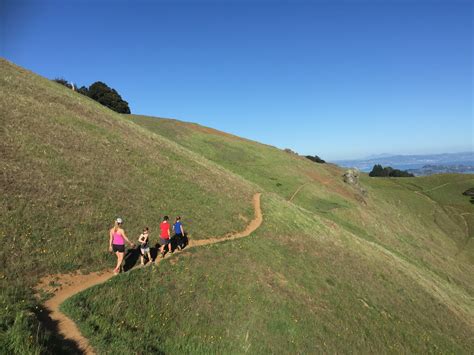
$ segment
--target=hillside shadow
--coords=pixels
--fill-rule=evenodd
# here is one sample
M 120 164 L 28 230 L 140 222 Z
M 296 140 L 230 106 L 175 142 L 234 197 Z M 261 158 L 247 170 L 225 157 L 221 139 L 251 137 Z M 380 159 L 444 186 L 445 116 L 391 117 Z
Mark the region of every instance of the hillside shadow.
M 59 332 L 58 322 L 52 319 L 50 315 L 50 311 L 39 304 L 37 309 L 35 309 L 35 314 L 38 320 L 43 327 L 46 331 L 47 335 L 47 343 L 45 344 L 47 347 L 47 352 L 44 354 L 64 354 L 81 355 L 85 353 L 81 350 L 76 342 L 72 340 L 64 338 Z
M 182 249 L 186 248 L 186 245 L 187 247 L 189 241 L 188 236 L 189 235 L 185 232 L 183 237 L 178 239 L 176 235 L 174 235 L 171 239 L 172 249 L 173 251 L 177 249 L 178 247 L 178 246 Z
M 140 247 L 138 246 L 132 249 L 128 249 L 127 253 L 125 254 L 123 266 L 123 272 L 126 272 L 133 268 L 137 263 L 140 257 Z

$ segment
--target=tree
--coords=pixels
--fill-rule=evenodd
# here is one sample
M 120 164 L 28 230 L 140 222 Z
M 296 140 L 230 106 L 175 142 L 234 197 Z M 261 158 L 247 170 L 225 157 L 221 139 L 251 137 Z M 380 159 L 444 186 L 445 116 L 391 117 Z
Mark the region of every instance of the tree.
M 395 169 L 389 166 L 387 167 L 381 167 L 383 166 L 379 164 L 375 164 L 371 172 L 370 171 L 369 176 L 374 177 L 414 177 L 414 175 L 406 171 L 398 170 L 400 169 Z
M 313 156 L 307 155 L 306 158 L 316 163 L 322 163 L 320 164 L 326 163 L 325 160 L 321 159 L 319 156 L 315 155 Z
M 72 86 L 66 79 L 62 78 L 56 78 L 51 81 L 53 81 L 64 86 L 69 87 L 67 88 L 72 89 Z
M 83 86 L 81 86 L 81 87 L 77 89 L 77 92 L 86 96 L 89 96 L 89 89 L 87 87 Z
M 379 164 L 375 164 L 371 172 L 370 171 L 369 176 L 374 177 L 379 177 L 384 176 L 385 172 L 384 173 L 384 168 Z
M 88 92 L 88 96 L 96 101 L 109 108 L 119 113 L 131 114 L 131 112 L 127 102 L 123 100 L 116 90 L 106 85 L 105 83 L 99 81 L 94 83 L 89 87 Z

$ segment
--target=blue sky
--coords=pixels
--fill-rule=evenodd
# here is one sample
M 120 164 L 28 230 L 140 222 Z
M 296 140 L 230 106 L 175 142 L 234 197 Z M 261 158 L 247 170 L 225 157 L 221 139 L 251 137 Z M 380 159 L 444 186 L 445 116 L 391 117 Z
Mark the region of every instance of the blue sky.
M 278 2 L 274 1 L 35 1 L 31 2 L 0 0 L 0 55 L 47 78 L 63 77 L 80 85 L 88 85 L 100 79 L 115 88 L 129 103 L 133 113 L 176 118 L 212 127 L 282 148 L 290 148 L 302 154 L 316 154 L 329 160 L 361 157 L 378 153 L 417 154 L 473 150 L 473 4 L 469 1 L 441 1 L 367 0 Z

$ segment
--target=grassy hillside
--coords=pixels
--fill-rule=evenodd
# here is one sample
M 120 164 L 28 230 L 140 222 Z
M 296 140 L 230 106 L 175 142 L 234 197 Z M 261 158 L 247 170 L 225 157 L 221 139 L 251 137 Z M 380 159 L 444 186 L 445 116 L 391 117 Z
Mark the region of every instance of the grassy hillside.
M 138 270 L 114 279 L 109 283 L 85 292 L 67 301 L 63 308 L 79 323 L 84 334 L 91 339 L 94 346 L 101 353 L 152 351 L 170 353 L 275 353 L 358 352 L 404 352 L 467 353 L 474 347 L 472 325 L 448 299 L 442 303 L 435 293 L 436 288 L 423 274 L 373 245 L 273 194 L 266 194 L 263 200 L 264 224 L 254 235 L 246 239 L 189 251 L 165 262 L 160 270 Z M 117 327 L 122 335 L 119 340 L 114 337 Z
M 174 137 L 176 142 L 198 153 L 257 184 L 264 190 L 274 192 L 286 199 L 293 197 L 292 202 L 323 217 L 328 218 L 352 232 L 371 241 L 375 241 L 389 250 L 395 250 L 414 262 L 418 262 L 422 259 L 431 259 L 433 248 L 439 255 L 429 265 L 444 271 L 446 266 L 440 255 L 473 262 L 474 248 L 470 242 L 474 229 L 472 222 L 474 208 L 461 193 L 474 184 L 474 177 L 467 175 L 441 175 L 430 177 L 407 179 L 372 179 L 362 174 L 362 184 L 369 192 L 368 197 L 362 196 L 359 191 L 343 183 L 341 177 L 343 170 L 330 164 L 316 164 L 304 158 L 295 156 L 272 147 L 247 140 L 194 124 L 171 120 L 131 115 L 131 120 L 152 131 L 167 137 Z M 464 271 L 459 271 L 460 277 L 465 278 Z M 453 267 L 453 272 L 457 272 L 457 267 Z M 466 223 L 472 226 L 467 228 Z
M 470 353 L 474 346 L 474 206 L 461 193 L 474 183 L 469 175 L 450 175 L 404 179 L 377 179 L 362 175 L 361 182 L 368 196 L 341 181 L 342 170 L 331 164 L 318 164 L 278 149 L 194 124 L 148 117 L 118 115 L 86 98 L 2 60 L 0 80 L 2 131 L 2 211 L 1 233 L 6 246 L 0 254 L 3 270 L 1 276 L 0 347 L 19 353 L 37 352 L 42 348 L 56 353 L 62 344 L 39 327 L 31 311 L 37 311 L 29 289 L 43 274 L 73 270 L 98 270 L 112 266 L 113 258 L 106 253 L 106 230 L 116 215 L 125 217 L 127 230 L 136 234 L 145 223 L 155 231 L 161 214 L 181 214 L 194 239 L 222 235 L 242 227 L 253 215 L 251 195 L 262 190 L 263 225 L 248 238 L 188 250 L 163 261 L 158 268 L 135 269 L 67 300 L 62 306 L 99 353 L 228 353 L 403 352 Z
M 151 228 L 153 243 L 157 240 L 157 229 L 163 215 L 181 215 L 191 237 L 195 239 L 223 235 L 234 230 L 239 230 L 254 216 L 251 201 L 255 186 L 202 157 L 138 126 L 95 102 L 62 86 L 33 74 L 6 61 L 0 60 L 0 114 L 2 126 L 0 141 L 2 174 L 0 215 L 0 230 L 3 246 L 0 252 L 0 303 L 0 347 L 24 351 L 28 346 L 22 333 L 15 338 L 16 327 L 22 327 L 23 318 L 31 318 L 30 310 L 36 310 L 29 288 L 44 274 L 77 270 L 97 270 L 112 267 L 115 258 L 107 253 L 108 229 L 118 215 L 124 218 L 126 231 L 135 239 L 145 224 Z
M 333 165 L 323 166 L 312 162 L 305 158 L 284 152 L 277 148 L 248 140 L 198 125 L 175 120 L 161 119 L 145 116 L 128 115 L 127 118 L 149 130 L 162 136 L 171 138 L 177 143 L 232 171 L 268 191 L 274 192 L 289 200 L 296 190 L 303 184 L 313 183 L 313 187 L 317 189 L 318 197 L 322 200 L 331 196 L 331 200 L 340 196 L 339 202 L 346 204 L 356 199 L 357 195 L 340 180 L 341 169 Z

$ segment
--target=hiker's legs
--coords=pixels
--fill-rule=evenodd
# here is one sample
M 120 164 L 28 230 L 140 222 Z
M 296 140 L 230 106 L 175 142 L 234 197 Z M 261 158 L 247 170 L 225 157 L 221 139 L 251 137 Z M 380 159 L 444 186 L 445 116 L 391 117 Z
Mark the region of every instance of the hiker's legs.
M 151 254 L 149 250 L 148 253 L 147 252 L 149 262 L 153 261 L 152 260 Z
M 116 272 L 120 272 L 120 268 L 123 261 L 124 255 L 124 253 L 122 252 L 116 252 L 117 260 L 117 264 L 115 270 Z
M 142 254 L 140 254 L 141 265 L 144 265 L 144 255 Z

